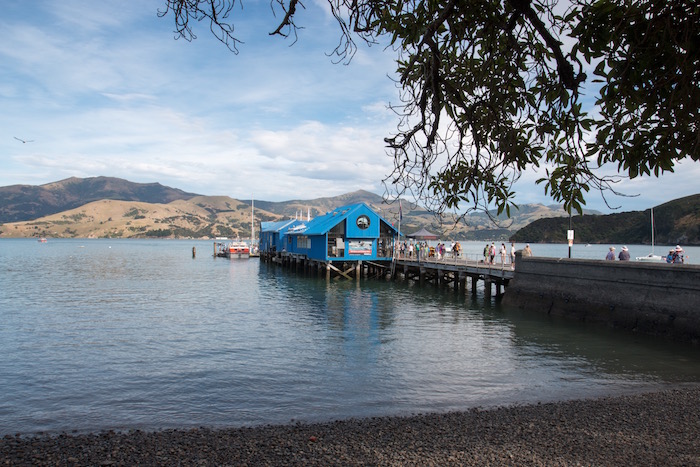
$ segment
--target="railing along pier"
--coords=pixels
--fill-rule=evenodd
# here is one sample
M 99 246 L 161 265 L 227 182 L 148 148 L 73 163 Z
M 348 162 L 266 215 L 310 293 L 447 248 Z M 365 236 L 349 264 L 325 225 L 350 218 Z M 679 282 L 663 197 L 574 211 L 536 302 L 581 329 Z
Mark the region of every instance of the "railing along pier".
M 414 280 L 421 284 L 430 283 L 437 285 L 447 285 L 459 289 L 466 290 L 468 277 L 471 281 L 472 294 L 476 294 L 478 281 L 484 281 L 484 295 L 490 297 L 492 293 L 492 287 L 495 286 L 496 295 L 500 295 L 503 289 L 513 277 L 514 273 L 513 265 L 508 262 L 491 264 L 479 258 L 462 255 L 455 257 L 450 255 L 442 258 L 431 257 L 400 256 L 395 259 L 394 272 L 395 277 L 401 277 L 405 280 Z

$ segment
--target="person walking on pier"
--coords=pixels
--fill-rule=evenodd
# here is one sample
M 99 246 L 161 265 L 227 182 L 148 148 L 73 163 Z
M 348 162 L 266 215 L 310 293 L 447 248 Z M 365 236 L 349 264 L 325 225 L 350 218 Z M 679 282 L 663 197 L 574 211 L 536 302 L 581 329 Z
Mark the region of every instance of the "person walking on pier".
M 487 243 L 483 251 L 484 261 L 485 264 L 488 263 L 489 259 L 489 254 L 490 248 L 488 243 Z
M 507 253 L 507 251 L 506 247 L 504 243 L 502 243 L 500 248 L 500 252 L 501 260 L 503 267 L 506 263 Z
M 489 257 L 489 264 L 493 265 L 494 263 L 496 253 L 495 244 L 492 242 L 491 246 L 490 244 Z

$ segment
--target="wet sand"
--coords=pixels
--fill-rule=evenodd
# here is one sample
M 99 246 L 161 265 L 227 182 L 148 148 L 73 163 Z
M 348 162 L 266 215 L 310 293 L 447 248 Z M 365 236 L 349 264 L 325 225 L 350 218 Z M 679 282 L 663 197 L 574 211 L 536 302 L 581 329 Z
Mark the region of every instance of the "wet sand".
M 669 465 L 700 466 L 700 385 L 679 389 L 590 400 L 561 402 L 442 414 L 430 414 L 405 417 L 383 417 L 322 423 L 255 427 L 251 428 L 174 430 L 151 432 L 138 431 L 34 437 L 6 436 L 0 440 L 0 465 L 113 466 L 131 465 L 186 466 L 215 466 L 302 465 L 306 466 L 361 465 L 416 465 L 425 466 L 466 465 L 561 466 L 586 465 L 665 466 Z

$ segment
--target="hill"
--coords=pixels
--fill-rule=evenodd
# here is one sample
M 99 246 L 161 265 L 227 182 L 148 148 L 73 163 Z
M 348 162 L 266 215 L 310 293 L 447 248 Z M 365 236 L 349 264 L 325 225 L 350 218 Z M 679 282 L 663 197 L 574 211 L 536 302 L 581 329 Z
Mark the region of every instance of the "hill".
M 136 183 L 117 178 L 107 177 L 78 178 L 72 177 L 67 179 L 39 186 L 23 185 L 16 185 L 0 187 L 0 223 L 32 220 L 45 216 L 70 210 L 94 201 L 106 199 L 128 201 L 136 201 L 150 203 L 168 203 L 176 200 L 192 198 L 199 195 L 164 186 L 158 183 Z
M 602 215 L 574 216 L 572 220 L 572 227 L 575 232 L 575 242 L 580 243 L 602 243 L 623 244 L 628 243 L 651 244 L 651 210 Z M 682 198 L 654 207 L 655 231 L 655 242 L 659 244 L 673 244 L 700 245 L 700 194 Z M 565 241 L 569 223 L 568 217 L 544 219 L 538 220 L 517 231 L 510 239 L 517 242 L 530 242 L 553 243 Z
M 44 217 L 31 221 L 3 224 L 0 228 L 0 237 L 18 237 L 99 238 L 179 237 L 177 238 L 249 237 L 251 230 L 251 210 L 249 205 L 228 197 L 215 197 L 197 196 L 186 200 L 177 200 L 167 204 L 149 203 L 134 201 L 105 200 L 95 201 L 74 209 Z M 279 216 L 257 209 L 255 215 L 257 220 L 277 220 Z
M 141 184 L 111 177 L 96 177 L 86 179 L 72 178 L 40 186 L 17 185 L 0 188 L 0 216 L 23 221 L 0 221 L 0 237 L 207 237 L 249 237 L 251 200 L 239 200 L 224 196 L 202 196 L 157 184 Z M 432 212 L 403 200 L 402 205 L 403 214 L 401 229 L 404 234 L 410 234 L 425 227 L 444 239 L 479 240 L 500 240 L 525 238 L 529 241 L 559 241 L 567 236 L 568 216 L 560 206 L 546 206 L 539 204 L 525 204 L 512 211 L 510 219 L 490 213 L 472 213 L 457 222 L 451 217 L 437 218 Z M 398 227 L 399 202 L 388 203 L 379 195 L 362 190 L 336 196 L 306 200 L 298 199 L 281 202 L 255 200 L 256 231 L 261 221 L 321 215 L 342 205 L 364 202 Z M 630 238 L 630 224 L 642 235 L 645 231 L 650 240 L 648 215 L 625 213 L 611 215 L 616 227 L 612 228 L 603 220 L 586 227 L 595 218 L 594 211 L 586 211 L 586 216 L 574 218 L 577 241 L 594 242 L 591 232 L 609 232 L 598 241 L 606 242 L 608 238 Z M 670 209 L 657 212 L 657 225 L 669 225 L 665 215 L 677 220 L 677 228 L 668 238 L 682 238 L 698 224 L 692 217 L 684 220 L 677 209 Z M 530 225 L 535 225 L 535 230 L 521 230 Z M 619 230 L 615 237 L 611 233 L 614 229 Z M 36 215 L 44 210 L 50 214 Z
M 39 186 L 16 185 L 0 188 L 0 237 L 183 237 L 248 236 L 250 231 L 250 200 L 237 200 L 223 196 L 202 196 L 157 184 L 141 184 L 110 177 L 81 178 L 72 178 Z M 403 200 L 402 232 L 409 234 L 425 227 L 444 238 L 477 239 L 506 239 L 514 230 L 540 218 L 566 215 L 559 207 L 548 207 L 541 205 L 525 205 L 514 211 L 511 219 L 499 218 L 495 224 L 488 214 L 472 214 L 457 222 L 448 218 L 439 219 L 429 211 Z M 362 202 L 367 204 L 389 221 L 398 226 L 399 202 L 388 203 L 379 195 L 362 190 L 336 196 L 305 200 L 299 199 L 281 202 L 255 200 L 257 230 L 261 221 L 321 215 L 340 206 Z
M 255 208 L 259 208 L 286 218 L 293 218 L 299 213 L 305 218 L 309 215 L 313 218 L 324 214 L 336 208 L 344 205 L 360 203 L 365 203 L 374 209 L 378 211 L 389 207 L 381 196 L 364 190 L 357 191 L 348 193 L 333 197 L 326 197 L 309 200 L 303 200 L 299 199 L 280 202 L 275 202 L 259 200 L 254 200 Z M 242 202 L 250 204 L 252 200 L 241 200 Z M 398 203 L 395 207 L 398 214 Z

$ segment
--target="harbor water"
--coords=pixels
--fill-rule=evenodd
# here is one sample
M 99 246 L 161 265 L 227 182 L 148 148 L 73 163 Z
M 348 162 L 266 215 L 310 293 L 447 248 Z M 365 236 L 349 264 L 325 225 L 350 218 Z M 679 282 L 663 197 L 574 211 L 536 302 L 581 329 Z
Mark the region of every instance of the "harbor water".
M 200 427 L 231 427 L 448 411 L 611 395 L 700 383 L 700 349 L 689 344 L 680 344 L 506 308 L 497 299 L 437 287 L 379 280 L 351 281 L 301 276 L 254 258 L 243 260 L 213 258 L 211 241 L 180 240 L 50 239 L 46 244 L 27 239 L 1 239 L 0 248 L 0 435 Z M 575 246 L 573 256 L 603 259 L 607 245 Z M 535 255 L 566 257 L 567 245 L 532 245 Z M 485 242 L 461 242 L 466 255 L 479 255 Z M 649 254 L 649 246 L 629 246 L 633 257 Z M 700 257 L 700 248 L 685 249 L 691 260 Z

